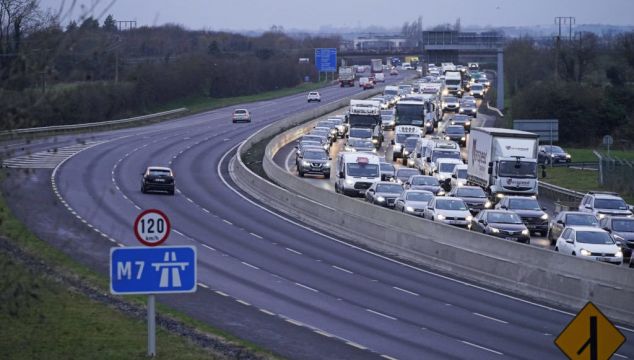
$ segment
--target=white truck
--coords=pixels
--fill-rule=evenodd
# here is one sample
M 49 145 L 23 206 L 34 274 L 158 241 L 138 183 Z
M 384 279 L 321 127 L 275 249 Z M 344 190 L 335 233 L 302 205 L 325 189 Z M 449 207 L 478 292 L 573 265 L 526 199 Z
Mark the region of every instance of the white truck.
M 373 183 L 381 180 L 380 169 L 380 161 L 378 156 L 372 154 L 362 153 L 340 152 L 337 157 L 336 172 L 335 191 L 344 195 L 361 196 L 365 194 L 365 192 Z
M 341 87 L 348 86 L 354 87 L 355 75 L 355 73 L 353 67 L 345 67 L 343 66 L 339 68 L 338 76 L 339 82 Z
M 380 102 L 369 100 L 359 100 L 351 99 L 347 119 L 348 128 L 366 128 L 372 130 L 372 141 L 377 149 L 380 148 L 384 139 L 381 123 L 380 106 Z
M 383 67 L 382 60 L 380 59 L 371 59 L 371 72 L 374 73 L 383 73 Z
M 467 147 L 468 153 L 467 184 L 480 186 L 488 192 L 493 200 L 498 200 L 506 195 L 524 195 L 528 196 L 537 195 L 538 191 L 537 166 L 538 135 L 533 133 L 510 129 L 477 127 L 471 129 Z
M 451 62 L 447 62 L 445 63 L 441 63 L 441 74 L 445 74 L 448 71 L 455 71 L 457 70 L 456 66 L 452 63 Z
M 463 91 L 462 86 L 462 75 L 460 71 L 447 71 L 445 75 L 444 86 L 448 94 L 453 94 L 461 97 Z

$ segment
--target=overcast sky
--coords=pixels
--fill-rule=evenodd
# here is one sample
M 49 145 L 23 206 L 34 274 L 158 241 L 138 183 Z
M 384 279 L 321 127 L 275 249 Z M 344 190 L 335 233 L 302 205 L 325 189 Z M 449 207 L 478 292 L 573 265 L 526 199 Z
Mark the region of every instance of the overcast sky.
M 256 30 L 267 29 L 274 25 L 280 25 L 287 29 L 318 30 L 323 24 L 335 27 L 352 27 L 374 25 L 389 27 L 400 27 L 404 21 L 412 21 L 422 14 L 424 27 L 445 23 L 454 23 L 459 16 L 463 25 L 500 26 L 551 25 L 555 16 L 575 16 L 578 24 L 634 25 L 634 0 L 440 0 L 229 0 L 111 0 L 78 0 L 71 17 L 80 18 L 82 3 L 85 10 L 93 4 L 98 3 L 92 13 L 95 18 L 104 12 L 113 14 L 117 20 L 137 20 L 138 26 L 171 23 L 180 24 L 190 29 L 233 30 Z M 42 6 L 58 10 L 61 6 L 67 11 L 73 0 L 40 0 Z

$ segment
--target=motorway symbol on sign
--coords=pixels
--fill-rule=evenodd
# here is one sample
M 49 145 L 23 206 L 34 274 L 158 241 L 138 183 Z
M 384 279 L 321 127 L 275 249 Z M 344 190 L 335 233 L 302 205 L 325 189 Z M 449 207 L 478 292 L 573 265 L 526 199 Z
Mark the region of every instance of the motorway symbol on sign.
M 148 209 L 139 214 L 134 223 L 134 230 L 136 238 L 144 245 L 149 246 L 157 246 L 164 242 L 169 235 L 171 229 L 171 225 L 166 215 L 159 210 L 153 209 Z
M 606 360 L 610 358 L 625 341 L 625 337 L 610 321 L 592 302 L 588 302 L 555 340 L 556 345 L 570 360 Z
M 143 294 L 176 293 L 188 293 L 196 291 L 196 248 L 192 246 L 155 247 L 157 248 L 135 247 L 111 248 L 110 257 L 110 276 L 111 294 Z

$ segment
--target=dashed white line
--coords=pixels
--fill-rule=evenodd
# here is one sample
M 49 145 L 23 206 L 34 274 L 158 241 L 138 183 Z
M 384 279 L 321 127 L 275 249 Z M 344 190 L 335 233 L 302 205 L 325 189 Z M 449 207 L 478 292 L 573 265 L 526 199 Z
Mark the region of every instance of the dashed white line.
M 252 233 L 248 233 L 251 235 L 259 239 L 263 239 L 260 235 L 256 234 L 251 232 Z
M 334 337 L 333 335 L 323 331 L 319 330 L 314 330 L 314 332 L 320 335 L 331 338 Z
M 370 309 L 367 309 L 365 310 L 376 315 L 393 320 L 397 320 L 397 318 L 384 314 L 380 312 L 375 311 Z
M 389 360 L 397 360 L 399 359 L 386 355 L 381 355 L 381 357 Z
M 257 270 L 260 270 L 260 268 L 258 267 L 243 261 L 241 263 L 246 266 Z
M 182 236 L 185 236 L 183 233 L 177 230 L 173 230 L 174 232 Z
M 333 268 L 349 274 L 354 274 L 353 272 L 344 268 L 339 267 L 335 265 L 332 265 Z
M 134 206 L 137 210 L 141 210 L 141 206 L 140 208 L 139 206 L 135 204 Z
M 303 288 L 316 293 L 319 293 L 319 290 L 312 288 L 308 286 L 304 285 L 300 283 L 295 282 L 295 286 L 296 285 Z
M 302 255 L 302 253 L 296 250 L 286 247 L 285 249 L 290 252 L 292 252 L 299 255 Z
M 285 321 L 286 321 L 297 326 L 303 327 L 304 325 L 304 324 L 298 321 L 291 319 L 287 319 L 289 318 L 285 319 Z
M 207 289 L 210 287 L 202 283 L 197 283 L 197 285 Z
M 207 213 L 210 213 L 210 211 L 204 208 L 202 210 Z
M 459 342 L 461 342 L 467 345 L 480 349 L 494 353 L 498 355 L 504 355 L 504 354 L 495 350 L 490 349 L 473 343 L 462 340 Z
M 349 341 L 347 341 L 346 344 L 362 350 L 367 350 L 367 348 L 359 344 Z
M 225 219 L 222 220 L 222 221 L 229 225 L 233 225 L 233 223 Z
M 246 306 L 251 306 L 251 304 L 245 301 L 238 299 L 236 299 L 237 302 L 242 304 Z
M 221 291 L 217 290 L 213 291 L 219 295 L 226 297 L 229 297 L 229 295 Z
M 215 251 L 216 251 L 216 249 L 212 247 L 205 244 L 202 244 L 202 246 L 210 250 Z
M 472 313 L 477 316 L 481 317 L 494 321 L 505 324 L 508 324 L 508 322 L 503 320 L 498 319 L 493 317 L 487 316 L 476 312 Z
M 627 359 L 629 357 L 627 356 L 616 353 L 614 353 L 614 356 Z
M 415 296 L 421 296 L 418 293 L 414 292 L 398 287 L 394 286 L 393 288 L 396 290 L 409 294 Z
M 260 308 L 259 311 L 264 313 L 268 315 L 275 316 L 275 313 L 269 311 L 265 309 Z

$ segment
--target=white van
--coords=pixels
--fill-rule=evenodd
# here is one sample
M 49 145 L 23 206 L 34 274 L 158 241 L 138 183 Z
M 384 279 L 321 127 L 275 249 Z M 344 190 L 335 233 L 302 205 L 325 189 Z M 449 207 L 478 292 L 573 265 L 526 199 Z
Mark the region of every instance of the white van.
M 461 156 L 460 149 L 457 143 L 450 141 L 437 141 L 432 143 L 430 148 L 427 149 L 425 154 L 426 158 L 424 163 L 422 172 L 427 175 L 433 176 L 435 174 L 437 167 L 437 160 L 443 158 L 451 158 L 461 160 Z
M 464 164 L 461 159 L 449 158 L 439 158 L 436 162 L 436 167 L 434 175 L 440 182 L 442 182 L 448 179 L 451 179 L 452 174 L 456 166 Z
M 365 153 L 340 152 L 337 157 L 335 191 L 347 195 L 360 196 L 364 195 L 366 190 L 374 183 L 381 180 L 380 169 L 380 158 L 376 155 Z
M 378 73 L 374 74 L 375 78 L 375 82 L 385 82 L 385 78 L 384 73 L 380 72 L 382 73 Z
M 403 154 L 402 150 L 406 139 L 410 137 L 415 137 L 422 138 L 422 132 L 421 128 L 417 126 L 407 125 L 400 125 L 395 127 L 394 133 L 394 137 L 391 142 L 392 148 L 392 160 L 395 161 L 399 158 L 405 158 L 410 154 Z
M 451 188 L 459 187 L 464 186 L 466 185 L 467 177 L 467 171 L 468 165 L 464 164 L 460 164 L 455 167 L 453 172 L 451 176 L 452 177 L 451 184 Z

